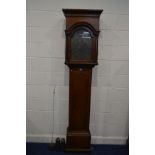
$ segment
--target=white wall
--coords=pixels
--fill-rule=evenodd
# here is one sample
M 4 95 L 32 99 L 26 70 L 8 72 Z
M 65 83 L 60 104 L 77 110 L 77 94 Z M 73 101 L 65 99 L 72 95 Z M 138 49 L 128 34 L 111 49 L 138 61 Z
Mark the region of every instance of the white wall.
M 65 57 L 64 58 L 65 48 L 65 36 L 64 32 L 65 26 L 65 19 L 61 8 L 99 9 L 103 9 L 104 11 L 101 16 L 100 23 L 100 29 L 101 31 L 99 39 L 99 65 L 93 69 L 91 112 L 90 128 L 92 136 L 92 143 L 123 144 L 128 136 L 128 66 L 128 5 L 128 0 L 27 0 L 27 141 L 42 142 L 48 142 L 51 140 L 52 122 L 52 116 L 54 111 L 54 137 L 58 136 L 65 137 L 68 118 L 68 90 L 69 92 L 68 83 L 68 67 L 64 65 Z M 52 108 L 53 96 L 53 90 L 55 86 L 55 109 Z

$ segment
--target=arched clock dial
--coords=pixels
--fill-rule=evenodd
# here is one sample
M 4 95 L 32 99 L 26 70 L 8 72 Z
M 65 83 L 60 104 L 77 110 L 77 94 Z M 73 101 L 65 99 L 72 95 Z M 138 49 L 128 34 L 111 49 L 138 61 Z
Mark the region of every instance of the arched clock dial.
M 92 38 L 90 32 L 84 29 L 80 29 L 75 32 L 74 33 L 71 39 L 71 59 L 74 60 L 90 60 L 92 57 L 91 52 L 92 54 Z

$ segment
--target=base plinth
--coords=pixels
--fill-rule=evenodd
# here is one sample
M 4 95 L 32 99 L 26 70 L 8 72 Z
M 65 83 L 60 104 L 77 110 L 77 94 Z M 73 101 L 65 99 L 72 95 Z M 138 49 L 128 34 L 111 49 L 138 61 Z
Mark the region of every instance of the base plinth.
M 90 131 L 86 132 L 88 131 L 77 131 L 79 132 L 75 131 L 77 132 L 73 131 L 75 132 L 71 131 L 73 132 L 68 131 L 67 134 L 67 139 L 65 151 L 70 152 L 90 152 L 91 150 L 91 145 L 90 147 L 91 140 L 91 136 Z

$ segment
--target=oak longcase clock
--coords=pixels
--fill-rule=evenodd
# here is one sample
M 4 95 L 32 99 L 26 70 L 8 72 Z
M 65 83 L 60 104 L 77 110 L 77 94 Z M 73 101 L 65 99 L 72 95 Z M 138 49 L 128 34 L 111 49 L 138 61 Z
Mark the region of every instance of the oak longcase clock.
M 90 107 L 91 89 L 92 68 L 98 64 L 97 58 L 98 56 L 98 46 L 99 24 L 99 17 L 103 10 L 95 10 L 73 9 L 63 9 L 63 12 L 66 18 L 66 31 L 65 29 L 66 37 L 65 65 L 68 65 L 70 70 L 69 74 L 69 124 L 67 129 L 66 146 L 66 151 L 86 151 L 86 152 L 90 151 L 91 138 L 91 134 L 89 128 Z

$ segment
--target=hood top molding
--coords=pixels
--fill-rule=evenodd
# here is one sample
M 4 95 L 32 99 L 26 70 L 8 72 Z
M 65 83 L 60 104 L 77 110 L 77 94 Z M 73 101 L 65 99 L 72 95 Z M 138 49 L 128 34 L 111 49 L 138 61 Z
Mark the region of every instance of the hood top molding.
M 63 13 L 64 13 L 65 17 L 73 16 L 77 17 L 75 16 L 87 16 L 88 17 L 89 16 L 94 17 L 92 16 L 99 17 L 103 10 L 98 9 L 100 10 L 96 9 L 62 9 Z

